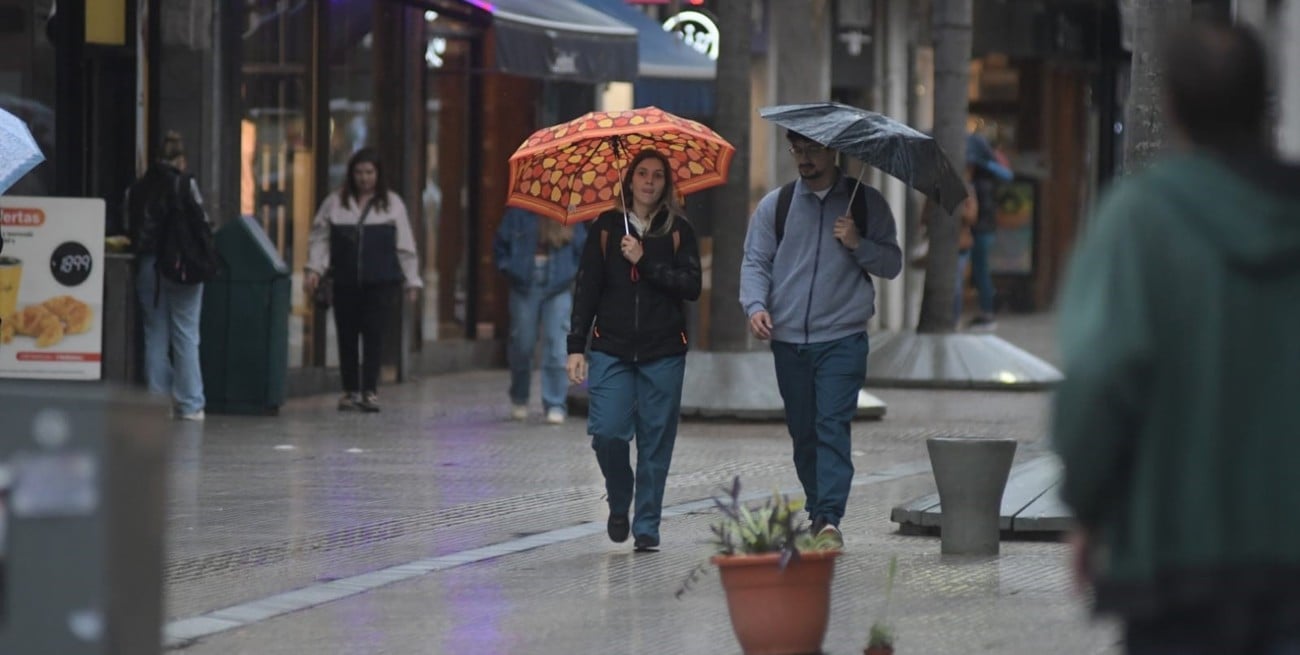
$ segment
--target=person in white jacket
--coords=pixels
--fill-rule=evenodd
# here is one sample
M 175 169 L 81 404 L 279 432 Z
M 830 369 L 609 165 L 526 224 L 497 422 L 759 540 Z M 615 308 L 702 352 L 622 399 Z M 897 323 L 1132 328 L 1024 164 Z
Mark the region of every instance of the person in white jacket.
M 307 296 L 313 297 L 326 271 L 330 271 L 332 282 L 331 302 L 334 307 L 343 394 L 338 403 L 339 411 L 379 412 L 377 389 L 385 324 L 391 313 L 390 301 L 397 296 L 394 286 L 404 285 L 411 301 L 417 300 L 422 285 L 414 239 L 405 206 L 399 196 L 388 189 L 377 152 L 372 148 L 364 148 L 353 155 L 348 164 L 348 173 L 342 188 L 325 199 L 313 222 L 309 238 L 309 253 L 304 285 Z M 362 346 L 359 354 L 358 339 Z

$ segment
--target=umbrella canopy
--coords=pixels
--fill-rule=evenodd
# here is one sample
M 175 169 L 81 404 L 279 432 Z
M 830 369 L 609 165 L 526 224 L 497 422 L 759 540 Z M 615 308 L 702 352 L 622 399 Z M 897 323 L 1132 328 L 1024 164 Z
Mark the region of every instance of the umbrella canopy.
M 44 159 L 43 154 L 25 123 L 20 119 L 6 111 L 0 109 L 0 193 L 6 191 Z
M 881 114 L 833 102 L 773 106 L 760 109 L 760 117 L 799 133 L 820 144 L 858 159 L 899 179 L 933 199 L 951 213 L 966 196 L 965 185 L 949 159 L 933 138 L 905 124 Z
M 541 129 L 529 137 L 510 158 L 510 188 L 507 203 L 565 223 L 589 220 L 616 206 L 623 169 L 642 150 L 650 148 L 661 152 L 669 161 L 676 191 L 685 194 L 724 183 L 734 151 L 733 147 L 714 131 L 700 123 L 679 117 L 654 107 L 633 110 L 589 113 L 566 123 Z

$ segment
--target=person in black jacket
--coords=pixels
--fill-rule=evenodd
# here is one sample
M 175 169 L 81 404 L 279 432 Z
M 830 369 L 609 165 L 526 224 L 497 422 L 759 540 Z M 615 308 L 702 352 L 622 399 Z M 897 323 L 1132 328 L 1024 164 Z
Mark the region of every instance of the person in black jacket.
M 377 150 L 364 147 L 353 155 L 348 164 L 348 173 L 341 190 L 326 197 L 314 219 L 309 236 L 309 251 L 304 280 L 304 292 L 312 298 L 326 270 L 333 274 L 332 300 L 337 333 L 340 371 L 344 392 L 337 405 L 339 411 L 379 412 L 377 392 L 384 333 L 397 285 L 404 286 L 409 302 L 417 301 L 422 284 L 416 247 L 406 209 L 399 195 L 388 188 Z M 359 338 L 363 350 L 358 349 Z
M 621 187 L 622 209 L 602 213 L 590 228 L 576 280 L 568 348 L 567 370 L 571 383 L 580 384 L 590 375 L 588 432 L 605 480 L 610 510 L 606 531 L 613 542 L 625 542 L 631 530 L 636 551 L 657 551 L 660 542 L 659 527 L 665 484 L 677 431 L 688 338 L 684 302 L 697 300 L 701 291 L 701 268 L 696 235 L 677 202 L 667 158 L 652 148 L 638 152 L 627 168 Z M 629 444 L 635 435 L 638 456 L 635 479 L 629 461 Z M 635 525 L 628 522 L 635 491 Z M 590 336 L 590 359 L 583 354 Z
M 194 178 L 186 172 L 187 164 L 183 139 L 177 132 L 169 131 L 164 136 L 159 158 L 127 191 L 125 200 L 126 222 L 136 260 L 136 288 L 143 327 L 145 379 L 150 393 L 171 396 L 173 418 L 199 422 L 205 419 L 205 398 L 199 351 L 203 284 L 180 284 L 160 274 L 157 266 L 165 232 L 176 218 L 176 212 L 187 202 L 201 210 L 202 198 Z

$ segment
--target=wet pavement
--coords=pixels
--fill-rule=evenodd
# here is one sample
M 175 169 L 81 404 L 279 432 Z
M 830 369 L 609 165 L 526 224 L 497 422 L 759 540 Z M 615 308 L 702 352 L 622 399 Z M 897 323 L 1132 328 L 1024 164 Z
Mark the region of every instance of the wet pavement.
M 606 540 L 602 481 L 579 417 L 557 427 L 543 422 L 539 406 L 524 423 L 508 422 L 507 372 L 495 370 L 436 377 L 382 389 L 382 414 L 337 413 L 332 395 L 292 400 L 276 418 L 209 416 L 205 425 L 176 425 L 168 519 L 167 604 L 169 644 L 178 652 L 199 654 L 414 653 L 738 653 L 717 576 L 711 571 L 679 601 L 674 594 L 691 568 L 709 556 L 707 498 L 738 474 L 748 492 L 797 489 L 787 434 L 780 423 L 687 421 L 681 427 L 667 490 L 662 552 L 642 555 Z M 1007 436 L 1021 441 L 1019 460 L 1041 455 L 1048 397 L 1044 392 L 878 390 L 872 391 L 889 405 L 885 420 L 854 423 L 857 476 L 844 524 L 847 552 L 838 565 L 826 651 L 833 654 L 861 653 L 870 624 L 884 612 L 884 586 L 889 559 L 898 557 L 898 573 L 888 618 L 896 626 L 899 653 L 1113 653 L 1119 638 L 1112 625 L 1089 622 L 1084 602 L 1070 590 L 1062 545 L 1050 542 L 1004 542 L 999 558 L 941 558 L 937 538 L 902 536 L 888 519 L 890 507 L 932 489 L 924 440 L 935 435 Z M 1003 318 L 998 334 L 1052 361 L 1050 317 Z

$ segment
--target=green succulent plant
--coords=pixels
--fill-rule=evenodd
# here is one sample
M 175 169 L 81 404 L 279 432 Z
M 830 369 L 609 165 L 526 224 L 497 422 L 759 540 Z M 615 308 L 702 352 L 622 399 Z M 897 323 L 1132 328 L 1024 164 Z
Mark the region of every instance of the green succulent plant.
M 835 550 L 838 546 L 831 535 L 815 535 L 806 521 L 799 515 L 804 506 L 803 500 L 792 500 L 777 490 L 760 505 L 751 507 L 741 503 L 741 485 L 738 475 L 723 495 L 713 497 L 713 501 L 721 516 L 711 527 L 712 537 L 711 542 L 717 555 L 742 555 L 780 553 L 779 566 L 783 569 L 798 558 L 800 551 Z M 701 563 L 692 569 L 675 595 L 679 598 L 688 591 L 707 569 L 707 563 Z

